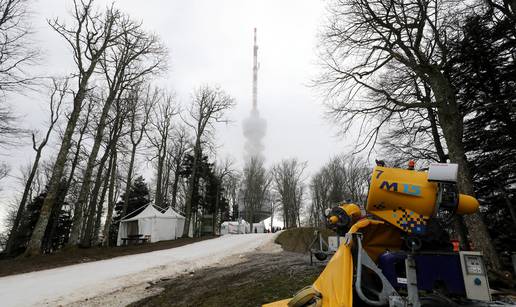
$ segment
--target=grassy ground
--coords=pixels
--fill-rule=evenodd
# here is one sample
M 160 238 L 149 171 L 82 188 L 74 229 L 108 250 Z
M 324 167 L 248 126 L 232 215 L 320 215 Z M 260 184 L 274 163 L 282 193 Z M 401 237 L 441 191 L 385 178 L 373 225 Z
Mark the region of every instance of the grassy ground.
M 0 260 L 0 277 L 10 275 L 42 270 L 75 264 L 100 260 L 108 259 L 120 256 L 143 253 L 177 247 L 212 238 L 207 236 L 200 238 L 182 238 L 175 240 L 152 243 L 146 244 L 104 248 L 106 247 L 82 248 L 76 248 L 64 250 L 52 254 L 33 257 L 22 257 Z
M 303 227 L 290 229 L 284 231 L 279 234 L 275 241 L 278 245 L 279 243 L 285 251 L 288 251 L 300 253 L 307 253 L 310 249 L 310 245 L 314 239 L 315 235 L 316 228 L 310 227 Z M 320 229 L 323 239 L 327 241 L 329 235 L 335 235 L 331 230 L 324 228 Z
M 256 306 L 286 298 L 292 297 L 296 292 L 304 287 L 313 283 L 322 270 L 324 266 L 310 266 L 306 255 L 287 252 L 280 252 L 271 254 L 263 253 L 251 255 L 243 262 L 227 267 L 211 268 L 198 271 L 191 275 L 186 275 L 175 278 L 168 281 L 159 283 L 153 286 L 165 288 L 162 292 L 156 296 L 129 305 L 134 307 L 149 306 L 197 306 L 201 307 L 216 306 Z

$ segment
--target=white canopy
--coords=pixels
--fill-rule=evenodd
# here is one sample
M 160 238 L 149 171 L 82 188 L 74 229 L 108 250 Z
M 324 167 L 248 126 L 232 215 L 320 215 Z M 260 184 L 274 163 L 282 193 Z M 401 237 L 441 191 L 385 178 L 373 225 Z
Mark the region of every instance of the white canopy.
M 117 245 L 121 245 L 122 239 L 132 235 L 140 235 L 148 238 L 149 242 L 156 242 L 166 240 L 173 240 L 182 235 L 182 226 L 178 225 L 179 224 L 184 225 L 184 218 L 170 208 L 171 212 L 168 210 L 164 213 L 162 213 L 151 204 L 148 204 L 145 209 L 136 216 L 124 219 L 120 222 L 117 241 Z
M 226 221 L 221 224 L 221 235 L 230 234 L 242 234 L 249 233 L 250 231 L 250 227 L 249 223 L 242 219 L 239 223 L 239 221 Z
M 165 216 L 170 217 L 177 219 L 176 224 L 176 237 L 181 237 L 183 234 L 184 229 L 185 217 L 181 215 L 177 212 L 171 207 L 168 207 L 168 208 L 164 213 Z
M 265 229 L 265 225 L 263 221 L 262 221 L 258 223 L 253 223 L 252 226 L 251 232 L 254 233 L 264 233 L 266 228 Z

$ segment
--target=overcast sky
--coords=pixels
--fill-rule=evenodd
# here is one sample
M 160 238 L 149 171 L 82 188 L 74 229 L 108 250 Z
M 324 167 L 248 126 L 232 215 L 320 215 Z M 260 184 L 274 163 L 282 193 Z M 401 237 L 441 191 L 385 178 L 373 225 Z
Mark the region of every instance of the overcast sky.
M 348 141 L 336 137 L 336 127 L 325 119 L 322 101 L 308 85 L 318 72 L 316 52 L 317 32 L 324 19 L 325 0 L 118 0 L 115 5 L 134 18 L 142 21 L 145 28 L 158 34 L 170 51 L 170 67 L 162 82 L 171 91 L 176 92 L 179 103 L 188 104 L 193 89 L 202 84 L 218 85 L 235 98 L 237 105 L 227 116 L 234 122 L 217 130 L 218 157 L 231 156 L 241 165 L 243 157 L 244 138 L 242 132 L 242 121 L 251 110 L 252 84 L 253 28 L 258 28 L 259 59 L 260 64 L 258 94 L 258 106 L 261 116 L 267 120 L 267 134 L 264 140 L 266 161 L 268 165 L 285 158 L 296 157 L 309 163 L 308 173 L 313 173 L 333 155 L 349 151 L 352 138 Z M 46 23 L 47 18 L 67 17 L 72 7 L 72 0 L 38 0 L 32 10 L 36 42 L 42 51 L 42 62 L 33 70 L 43 75 L 62 75 L 73 72 L 73 63 L 69 49 L 64 42 Z M 14 97 L 9 100 L 22 117 L 21 126 L 32 129 L 41 127 L 46 115 L 45 95 L 30 94 L 24 97 Z M 12 178 L 1 184 L 4 190 L 2 194 L 3 202 L 13 195 L 7 192 L 20 188 L 14 177 L 19 176 L 19 166 L 32 162 L 34 153 L 29 146 L 11 150 L 2 160 L 12 163 Z M 45 158 L 58 147 L 54 141 L 44 152 Z M 106 6 L 110 1 L 96 0 L 98 6 Z

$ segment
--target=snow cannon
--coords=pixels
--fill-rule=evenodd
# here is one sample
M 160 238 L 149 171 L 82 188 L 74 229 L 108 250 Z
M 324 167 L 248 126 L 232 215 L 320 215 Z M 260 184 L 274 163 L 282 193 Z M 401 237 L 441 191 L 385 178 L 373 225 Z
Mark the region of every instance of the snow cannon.
M 365 209 L 366 215 L 362 215 L 358 206 L 352 203 L 342 204 L 325 212 L 326 226 L 344 237 L 337 250 L 313 284 L 302 289 L 292 298 L 264 305 L 262 307 L 316 307 L 387 306 L 391 307 L 422 306 L 492 306 L 486 270 L 481 252 L 471 251 L 455 251 L 443 226 L 456 214 L 470 214 L 478 211 L 479 203 L 475 198 L 458 193 L 457 182 L 458 166 L 454 164 L 433 164 L 425 171 L 415 171 L 413 162 L 407 169 L 389 168 L 381 164 L 374 168 Z
M 475 198 L 467 195 L 459 194 L 456 182 L 458 168 L 457 164 L 444 164 L 440 163 L 431 165 L 428 172 L 378 166 L 374 168 L 367 200 L 366 210 L 367 212 L 407 233 L 420 234 L 426 233 L 430 218 L 449 216 L 456 214 L 470 214 L 478 211 L 479 203 Z

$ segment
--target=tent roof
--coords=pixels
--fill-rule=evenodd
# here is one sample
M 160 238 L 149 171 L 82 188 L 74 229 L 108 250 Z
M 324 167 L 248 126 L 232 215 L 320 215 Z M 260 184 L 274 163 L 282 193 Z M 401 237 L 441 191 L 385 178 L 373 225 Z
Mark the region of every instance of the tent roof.
M 137 215 L 133 217 L 126 219 L 122 220 L 122 222 L 133 221 L 146 218 L 169 218 L 169 216 L 166 216 L 158 210 L 151 204 L 148 204 L 145 209 Z
M 180 219 L 185 219 L 185 217 L 181 215 L 177 212 L 171 207 L 168 207 L 168 208 L 163 214 L 168 217 L 172 217 Z

